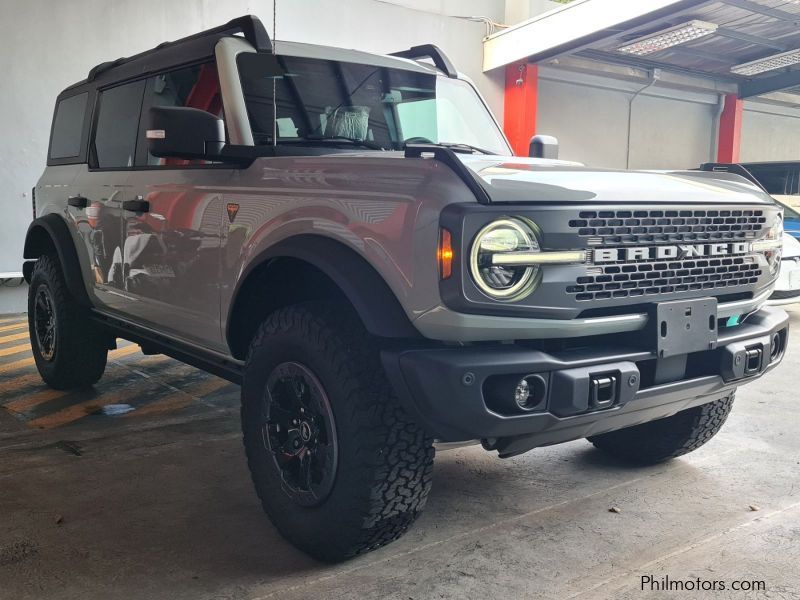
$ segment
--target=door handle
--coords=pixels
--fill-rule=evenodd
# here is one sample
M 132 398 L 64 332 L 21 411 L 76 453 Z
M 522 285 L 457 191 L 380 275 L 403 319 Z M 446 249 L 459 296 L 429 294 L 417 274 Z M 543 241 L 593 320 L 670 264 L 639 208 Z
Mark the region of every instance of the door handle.
M 150 204 L 148 201 L 141 199 L 134 200 L 127 200 L 122 202 L 122 206 L 123 210 L 140 213 L 144 213 L 149 212 L 150 208 Z
M 74 207 L 80 209 L 85 209 L 89 203 L 87 198 L 79 195 L 75 195 L 77 196 L 72 196 L 68 198 L 67 202 L 69 206 Z

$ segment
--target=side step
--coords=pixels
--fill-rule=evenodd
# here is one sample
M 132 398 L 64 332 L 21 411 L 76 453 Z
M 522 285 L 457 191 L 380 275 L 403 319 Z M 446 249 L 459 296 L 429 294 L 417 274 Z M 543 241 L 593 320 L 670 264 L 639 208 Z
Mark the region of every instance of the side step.
M 146 354 L 153 354 L 160 353 L 240 385 L 243 379 L 244 363 L 235 359 L 221 357 L 215 353 L 206 351 L 168 338 L 158 333 L 122 320 L 94 311 L 93 317 L 96 322 L 115 336 L 128 340 L 141 346 Z

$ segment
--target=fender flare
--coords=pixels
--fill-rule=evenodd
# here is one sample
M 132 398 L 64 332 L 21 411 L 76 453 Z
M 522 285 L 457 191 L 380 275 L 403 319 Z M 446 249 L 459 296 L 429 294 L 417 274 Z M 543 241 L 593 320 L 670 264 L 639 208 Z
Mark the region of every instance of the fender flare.
M 34 220 L 28 228 L 24 244 L 23 257 L 26 261 L 23 265 L 23 273 L 27 282 L 30 282 L 35 261 L 51 248 L 55 248 L 69 292 L 78 303 L 87 307 L 91 307 L 91 302 L 85 287 L 80 265 L 80 261 L 73 238 L 63 217 L 55 213 L 50 213 Z
M 236 285 L 228 311 L 226 326 L 226 341 L 232 343 L 231 328 L 241 289 L 252 273 L 272 260 L 280 258 L 292 258 L 301 260 L 320 270 L 338 287 L 353 306 L 369 332 L 380 337 L 397 338 L 418 338 L 422 336 L 412 324 L 397 298 L 383 278 L 373 266 L 359 254 L 342 243 L 329 238 L 311 234 L 301 234 L 282 241 L 260 253 L 248 264 Z

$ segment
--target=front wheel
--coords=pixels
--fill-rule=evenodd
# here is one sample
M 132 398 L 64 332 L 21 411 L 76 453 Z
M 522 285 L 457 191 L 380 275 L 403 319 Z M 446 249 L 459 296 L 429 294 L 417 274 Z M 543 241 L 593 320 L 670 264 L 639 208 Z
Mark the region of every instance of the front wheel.
M 108 339 L 91 320 L 86 310 L 74 300 L 67 289 L 58 259 L 51 255 L 44 255 L 38 259 L 34 267 L 29 288 L 28 305 L 29 334 L 33 356 L 38 370 L 45 383 L 54 389 L 65 390 L 92 385 L 100 379 L 106 367 L 108 348 Z
M 377 352 L 357 318 L 347 308 L 334 309 L 308 304 L 279 309 L 262 324 L 250 347 L 242 389 L 242 422 L 244 443 L 254 484 L 265 511 L 280 533 L 294 545 L 319 560 L 338 561 L 376 548 L 399 538 L 423 510 L 431 484 L 434 451 L 431 439 L 405 414 L 384 374 Z
M 587 438 L 597 448 L 625 462 L 643 465 L 657 464 L 693 451 L 705 444 L 720 430 L 731 411 L 734 399 L 734 392 L 728 397 L 679 412 L 673 416 Z

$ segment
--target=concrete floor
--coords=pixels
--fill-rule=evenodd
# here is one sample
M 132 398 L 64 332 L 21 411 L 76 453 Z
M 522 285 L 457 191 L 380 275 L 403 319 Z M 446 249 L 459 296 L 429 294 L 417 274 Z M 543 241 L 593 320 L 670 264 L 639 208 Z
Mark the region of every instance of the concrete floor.
M 392 545 L 340 566 L 319 565 L 284 542 L 262 514 L 246 470 L 238 427 L 236 388 L 167 359 L 117 351 L 106 381 L 89 397 L 46 395 L 21 354 L 0 358 L 0 405 L 17 407 L 0 412 L 0 598 L 116 599 L 293 598 L 615 598 L 800 598 L 800 421 L 797 416 L 797 373 L 800 368 L 800 338 L 795 336 L 784 365 L 758 383 L 742 389 L 726 427 L 711 443 L 687 457 L 653 468 L 625 468 L 604 457 L 584 441 L 538 450 L 504 462 L 476 447 L 439 453 L 433 489 L 425 514 L 405 537 Z M 639 587 L 642 575 L 680 580 L 765 581 L 766 592 L 655 592 Z M 139 409 L 121 418 L 97 415 L 98 408 L 124 399 Z M 800 326 L 800 309 L 792 309 L 794 327 Z M 21 342 L 3 342 L 0 331 L 0 351 Z

